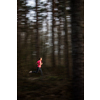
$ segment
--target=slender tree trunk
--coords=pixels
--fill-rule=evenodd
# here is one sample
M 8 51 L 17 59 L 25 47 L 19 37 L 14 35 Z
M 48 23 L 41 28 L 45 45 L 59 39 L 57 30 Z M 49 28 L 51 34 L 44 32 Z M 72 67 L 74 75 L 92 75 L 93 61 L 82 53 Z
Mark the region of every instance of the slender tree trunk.
M 60 30 L 61 22 L 61 18 L 59 18 L 59 22 L 58 33 L 58 65 L 61 66 L 61 56 L 60 52 L 61 40 L 61 28 Z
M 32 61 L 33 63 L 34 54 L 33 56 L 34 46 L 34 34 L 32 30 L 31 32 L 31 46 L 30 44 L 31 48 L 30 46 L 31 50 L 30 54 L 31 56 L 31 65 L 33 65 Z
M 72 29 L 72 50 L 73 66 L 73 78 L 72 83 L 73 89 L 72 94 L 73 100 L 84 100 L 84 45 L 83 47 L 84 41 L 84 34 L 83 29 L 85 28 L 81 25 L 83 25 L 84 17 L 84 1 L 82 0 L 71 0 L 71 12 L 72 16 L 71 14 L 72 19 L 71 17 Z
M 65 66 L 67 66 L 67 77 L 69 77 L 69 51 L 68 38 L 68 32 L 67 25 L 68 23 L 66 18 L 67 14 L 66 7 L 66 0 L 64 0 L 64 17 L 65 21 L 64 25 L 65 35 L 64 41 L 65 43 L 65 47 L 64 52 L 65 50 L 64 54 L 65 52 Z
M 26 34 L 24 43 L 25 53 L 25 62 L 26 64 L 25 65 L 27 66 L 27 41 L 29 34 L 28 34 L 27 21 L 27 16 L 26 18 L 27 14 L 26 1 L 26 0 L 25 1 L 25 28 L 24 26 L 25 32 Z
M 52 67 L 55 67 L 55 52 L 54 39 L 54 0 L 52 0 Z
M 47 30 L 45 34 L 46 35 L 45 39 L 45 43 L 48 42 L 48 35 L 47 37 L 48 33 L 48 30 L 49 32 L 48 27 L 48 18 L 47 20 L 48 16 L 48 10 L 46 6 L 46 12 L 47 14 L 46 19 L 46 23 L 47 27 L 46 25 Z M 46 62 L 47 52 L 48 52 L 45 44 L 44 43 L 45 47 L 45 52 L 42 53 L 44 53 L 43 56 L 44 54 L 43 59 L 43 61 L 44 65 L 43 63 L 44 67 Z
M 21 31 L 19 26 L 20 24 L 19 25 L 20 12 L 18 11 L 20 6 L 20 2 L 21 1 L 17 0 L 17 67 L 18 65 L 17 69 L 19 67 L 20 61 L 20 56 L 21 49 L 20 46 L 21 48 L 20 44 L 21 42 L 20 39 L 21 41 L 20 35 L 20 31 Z
M 20 15 L 19 17 L 19 11 L 18 11 L 20 6 L 20 2 L 21 1 L 17 0 L 17 52 L 19 50 L 20 46 L 20 32 L 19 23 L 19 19 Z
M 38 24 L 38 10 L 37 12 L 38 6 L 38 0 L 36 0 L 36 58 L 39 59 L 40 54 L 39 50 L 40 52 L 39 47 L 39 37 Z

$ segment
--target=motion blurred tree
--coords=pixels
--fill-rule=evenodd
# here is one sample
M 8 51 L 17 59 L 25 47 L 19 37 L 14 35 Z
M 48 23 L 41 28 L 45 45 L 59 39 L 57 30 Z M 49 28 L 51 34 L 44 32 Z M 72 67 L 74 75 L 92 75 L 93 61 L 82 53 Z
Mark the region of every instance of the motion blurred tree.
M 52 0 L 52 67 L 55 67 L 56 66 L 55 61 L 55 51 L 54 38 L 54 29 L 55 25 L 53 24 L 55 24 L 54 13 L 54 7 L 55 3 L 54 0 Z
M 72 33 L 72 53 L 73 65 L 72 70 L 73 68 L 73 75 L 72 84 L 73 90 L 72 94 L 73 100 L 84 100 L 84 30 L 83 32 L 84 28 L 83 25 L 84 27 L 83 21 L 84 23 L 84 0 L 71 0 L 71 17 Z
M 38 4 L 39 4 L 38 0 L 34 1 L 36 2 L 36 54 L 38 60 L 39 58 L 40 52 L 39 48 L 40 50 L 39 41 L 39 34 L 38 21 Z

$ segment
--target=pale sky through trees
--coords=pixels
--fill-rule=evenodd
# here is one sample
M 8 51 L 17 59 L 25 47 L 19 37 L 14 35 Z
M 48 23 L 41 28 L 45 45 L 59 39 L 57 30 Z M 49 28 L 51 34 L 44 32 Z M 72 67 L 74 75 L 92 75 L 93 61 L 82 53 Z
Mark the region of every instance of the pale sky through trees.
M 49 26 L 48 39 L 49 43 L 45 43 L 50 45 L 50 40 L 51 42 L 50 37 L 52 36 L 51 33 L 50 25 L 52 24 L 51 18 L 52 16 L 52 12 L 48 12 L 43 13 L 41 14 L 45 16 L 46 15 L 47 15 L 47 13 L 48 13 L 48 15 L 47 20 L 48 18 L 48 28 Z M 33 17 L 36 16 L 36 12 L 34 10 L 30 10 L 28 14 L 27 13 L 27 17 L 28 17 L 30 21 L 36 22 L 36 19 Z M 27 4 L 28 2 L 27 6 L 30 6 L 35 7 L 35 0 L 27 0 Z M 47 31 L 46 25 L 46 21 L 45 19 L 42 23 L 44 24 L 42 24 L 43 26 L 42 31 L 45 32 Z M 46 3 L 48 1 L 46 0 L 40 0 L 40 2 Z M 48 3 L 48 7 L 47 5 L 48 9 L 52 9 L 50 7 L 50 3 Z M 38 5 L 43 8 L 45 7 L 43 6 L 42 6 Z
M 45 44 L 49 44 L 49 46 L 53 45 L 51 43 L 52 32 L 51 31 L 52 20 L 52 11 L 51 10 L 53 8 L 51 6 L 53 5 L 49 2 L 47 6 L 43 6 L 41 3 L 41 7 L 39 4 L 39 7 L 43 8 L 47 7 L 47 10 L 51 11 L 49 12 L 45 12 L 41 13 L 43 12 L 40 13 L 45 16 L 46 15 L 48 14 L 48 18 L 47 16 L 48 22 L 48 29 L 49 27 L 48 34 L 48 40 L 49 42 Z M 32 11 L 31 9 L 27 15 L 27 17 L 28 17 L 30 21 L 36 22 L 36 19 L 33 17 L 36 16 L 36 11 L 35 13 L 34 8 Z M 46 24 L 47 26 L 46 21 L 47 20 L 43 20 L 42 23 L 43 27 L 42 25 L 42 31 L 45 33 L 47 31 Z M 35 7 L 35 0 L 27 0 L 27 4 L 28 2 L 27 6 L 30 6 Z M 68 27 L 71 27 L 70 22 L 71 20 L 70 15 L 68 15 L 66 16 L 68 23 Z M 56 22 L 56 25 L 59 24 L 59 20 L 56 16 L 55 18 Z M 40 0 L 39 2 L 47 3 L 47 0 Z M 54 29 L 55 33 L 55 37 L 57 37 L 57 33 L 56 35 L 57 31 L 57 29 L 56 28 Z M 61 36 L 65 36 L 63 35 L 65 34 L 63 30 L 61 33 Z M 59 44 L 58 43 L 57 39 L 56 41 L 55 39 L 55 45 Z M 69 10 L 70 8 L 71 7 L 66 7 L 66 10 Z M 68 30 L 69 34 L 71 31 L 72 30 Z M 62 48 L 64 48 L 62 44 L 61 47 Z M 57 52 L 56 49 L 55 52 Z

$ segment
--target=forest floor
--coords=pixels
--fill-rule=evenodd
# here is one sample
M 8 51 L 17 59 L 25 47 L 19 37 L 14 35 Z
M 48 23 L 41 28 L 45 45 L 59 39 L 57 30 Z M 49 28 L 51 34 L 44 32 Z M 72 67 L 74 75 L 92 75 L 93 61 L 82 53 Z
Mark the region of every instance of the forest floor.
M 29 76 L 18 77 L 17 80 L 17 99 L 20 100 L 66 100 L 68 97 L 69 93 L 67 91 L 67 84 L 68 84 L 66 76 L 66 68 L 64 67 L 62 68 L 57 68 L 56 70 L 52 70 L 52 68 L 44 69 L 43 70 L 44 74 L 42 77 L 40 73 L 30 73 L 32 74 L 27 73 L 28 75 Z

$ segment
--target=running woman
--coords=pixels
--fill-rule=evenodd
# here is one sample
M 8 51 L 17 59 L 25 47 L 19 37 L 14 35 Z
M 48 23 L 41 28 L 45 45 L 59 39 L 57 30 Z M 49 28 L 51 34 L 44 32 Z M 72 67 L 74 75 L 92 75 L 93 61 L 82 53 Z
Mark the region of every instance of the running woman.
M 37 70 L 35 71 L 29 71 L 29 73 L 38 73 L 40 69 L 41 75 L 43 75 L 41 67 L 42 63 L 43 65 L 42 61 L 42 57 L 39 57 L 41 58 L 37 61 L 36 65 L 37 63 Z

